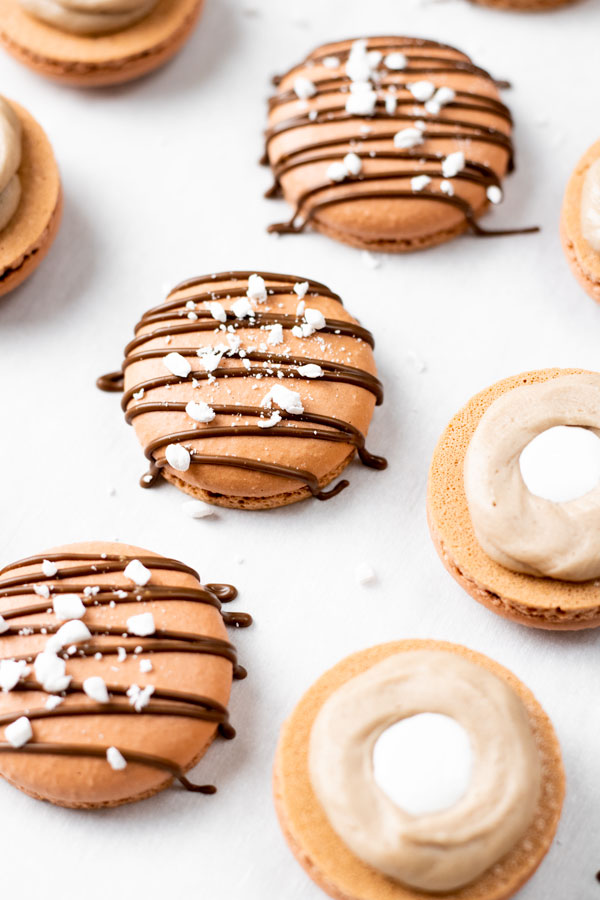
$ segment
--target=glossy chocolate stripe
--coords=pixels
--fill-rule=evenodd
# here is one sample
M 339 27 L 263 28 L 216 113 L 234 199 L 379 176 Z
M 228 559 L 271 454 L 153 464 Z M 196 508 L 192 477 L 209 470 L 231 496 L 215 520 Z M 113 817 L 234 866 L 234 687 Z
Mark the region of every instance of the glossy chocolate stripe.
M 192 277 L 177 284 L 167 295 L 167 299 L 173 295 L 194 286 L 214 282 L 219 283 L 225 281 L 248 281 L 251 275 L 256 274 L 260 276 L 266 281 L 271 281 L 287 286 L 292 286 L 296 283 L 308 282 L 310 290 L 323 296 L 332 298 L 343 304 L 341 297 L 329 289 L 326 285 L 303 276 L 297 276 L 253 270 L 239 270 Z M 149 310 L 150 313 L 160 308 L 166 304 L 162 304 Z
M 35 573 L 36 581 L 83 575 L 93 575 L 101 573 L 116 571 L 123 571 L 131 561 L 138 560 L 148 568 L 177 571 L 191 575 L 199 581 L 199 575 L 194 569 L 177 560 L 158 556 L 145 556 L 131 557 L 114 554 L 105 554 L 97 560 L 92 554 L 58 552 L 40 556 L 34 556 L 22 559 L 3 567 L 0 571 L 0 576 L 9 571 L 34 565 L 41 565 L 46 560 L 53 562 L 64 562 L 94 560 L 84 567 L 73 567 L 60 570 L 53 576 L 45 576 L 43 572 Z M 0 578 L 0 586 L 9 583 L 17 583 Z M 29 573 L 23 577 L 31 581 L 34 573 Z M 113 563 L 117 563 L 111 568 L 101 568 Z

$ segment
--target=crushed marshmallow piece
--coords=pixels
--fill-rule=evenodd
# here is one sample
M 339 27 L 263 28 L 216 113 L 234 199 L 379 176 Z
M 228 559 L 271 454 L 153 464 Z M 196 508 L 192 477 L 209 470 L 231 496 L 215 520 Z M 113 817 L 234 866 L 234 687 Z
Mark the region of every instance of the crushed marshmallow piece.
M 351 85 L 351 92 L 346 99 L 345 109 L 350 115 L 367 116 L 372 115 L 375 110 L 377 99 L 377 93 L 374 91 L 369 83 L 358 82 Z
M 56 595 L 53 599 L 53 606 L 54 612 L 59 621 L 63 621 L 82 618 L 85 614 L 86 608 L 81 599 L 77 594 L 65 594 L 61 595 Z
M 127 618 L 127 633 L 139 636 L 148 636 L 155 633 L 156 627 L 152 613 L 144 613 Z
M 127 765 L 127 761 L 119 750 L 116 747 L 112 746 L 107 749 L 106 753 L 107 761 L 113 770 L 118 771 L 125 769 Z
M 165 449 L 165 454 L 168 464 L 174 469 L 178 471 L 187 471 L 191 464 L 191 456 L 188 450 L 180 444 L 169 444 Z
M 56 575 L 58 571 L 57 566 L 52 562 L 48 560 L 44 559 L 42 563 L 42 571 L 44 575 L 48 577 L 52 577 Z
M 153 667 L 152 662 L 148 659 L 142 659 L 139 663 L 139 667 L 140 673 L 146 674 L 152 671 Z
M 197 402 L 193 401 L 189 401 L 186 406 L 185 410 L 187 415 L 195 421 L 202 423 L 210 423 L 215 417 L 215 411 L 206 403 L 202 401 Z
M 146 567 L 137 559 L 132 559 L 124 570 L 124 577 L 139 586 L 145 586 L 150 580 L 152 575 L 151 570 Z
M 99 676 L 92 676 L 85 679 L 82 686 L 85 693 L 88 697 L 98 703 L 103 704 L 109 702 L 109 696 L 105 681 Z
M 209 373 L 214 372 L 218 367 L 221 361 L 223 354 L 227 349 L 224 345 L 220 345 L 219 348 L 209 347 L 202 347 L 197 350 L 196 353 L 201 362 L 201 364 L 205 371 Z
M 212 301 L 214 302 L 208 302 L 206 305 L 213 319 L 214 319 L 222 323 L 225 323 L 227 319 L 227 314 L 225 309 L 220 302 Z
M 248 281 L 247 297 L 255 300 L 258 302 L 264 302 L 267 298 L 266 284 L 262 276 L 255 274 L 251 274 Z
M 401 149 L 410 149 L 423 143 L 424 141 L 423 135 L 420 129 L 416 128 L 405 128 L 395 134 L 394 139 L 394 147 Z
M 5 632 L 10 628 L 10 624 L 6 621 L 2 615 L 0 615 L 0 634 L 1 634 Z
M 284 339 L 283 334 L 283 329 L 281 324 L 276 323 L 269 327 L 269 335 L 267 341 L 268 345 L 277 345 L 283 343 Z
M 172 352 L 163 357 L 163 363 L 170 372 L 178 377 L 186 378 L 191 370 L 191 365 L 179 352 Z
M 325 68 L 333 69 L 339 67 L 340 61 L 339 57 L 333 56 L 328 56 L 323 59 L 323 64 Z
M 360 585 L 366 585 L 374 582 L 376 578 L 376 574 L 373 568 L 367 563 L 363 562 L 358 565 L 355 571 L 356 579 Z
M 125 660 L 127 656 L 127 652 L 125 648 L 123 647 L 118 647 L 117 649 L 117 653 L 118 661 L 121 662 L 125 661 Z
M 282 419 L 281 415 L 275 410 L 268 419 L 260 418 L 257 421 L 257 425 L 261 428 L 270 428 L 278 424 Z
M 429 100 L 433 95 L 435 91 L 435 86 L 431 81 L 421 81 L 413 82 L 406 85 L 409 91 L 417 101 L 422 102 Z
M 349 174 L 347 169 L 343 162 L 333 162 L 328 167 L 326 173 L 329 180 L 337 182 L 343 181 L 347 176 Z
M 375 269 L 381 267 L 381 262 L 380 258 L 369 251 L 364 249 L 361 254 L 361 259 L 363 264 L 368 268 Z
M 52 711 L 60 705 L 61 705 L 64 700 L 64 698 L 54 695 L 49 696 L 44 705 L 46 710 Z
M 362 161 L 360 157 L 355 153 L 352 152 L 345 155 L 343 159 L 343 164 L 346 168 L 349 173 L 353 175 L 358 175 L 362 168 Z
M 305 313 L 305 319 L 307 323 L 312 329 L 317 330 L 323 329 L 326 325 L 326 321 L 321 311 L 313 308 L 306 308 Z
M 455 97 L 455 93 L 450 87 L 441 87 L 436 92 L 432 98 L 425 103 L 425 110 L 430 114 L 435 115 L 439 114 L 443 106 L 453 101 Z
M 247 317 L 252 315 L 254 311 L 252 307 L 247 298 L 241 298 L 234 302 L 231 308 L 237 318 L 242 318 Z
M 34 664 L 34 669 L 36 678 L 46 692 L 51 693 L 58 693 L 66 689 L 70 685 L 71 677 L 66 675 L 66 662 L 53 652 L 46 650 L 37 655 Z
M 371 78 L 371 66 L 367 49 L 367 43 L 365 39 L 360 39 L 353 42 L 348 57 L 345 68 L 346 73 L 352 82 L 362 82 Z
M 7 741 L 15 748 L 19 748 L 25 745 L 33 736 L 33 731 L 30 721 L 27 717 L 22 716 L 6 727 L 4 733 Z
M 154 693 L 155 687 L 151 685 L 141 688 L 136 684 L 132 684 L 127 691 L 130 703 L 134 708 L 136 712 L 140 712 L 149 704 L 152 694 Z
M 50 637 L 46 644 L 45 652 L 56 653 L 66 646 L 68 646 L 89 640 L 92 636 L 86 625 L 80 620 L 73 620 L 67 622 L 59 628 L 57 632 Z
M 293 289 L 296 294 L 300 299 L 304 298 L 309 288 L 309 284 L 308 280 L 303 282 L 299 282 L 295 283 Z
M 44 584 L 34 584 L 33 589 L 36 594 L 46 599 L 50 598 L 50 591 L 48 585 Z
M 431 183 L 431 178 L 426 175 L 419 175 L 411 178 L 411 187 L 413 191 L 417 192 L 421 191 Z
M 406 56 L 400 52 L 393 52 L 386 55 L 384 59 L 384 65 L 388 70 L 397 71 L 403 70 L 407 65 L 408 61 Z
M 396 111 L 397 107 L 397 97 L 395 94 L 387 93 L 385 100 L 385 107 L 386 111 L 389 115 L 393 115 Z
M 496 205 L 502 202 L 503 194 L 501 188 L 496 185 L 490 185 L 487 189 L 486 194 L 488 199 L 491 203 Z
M 299 76 L 294 79 L 293 87 L 294 91 L 299 99 L 306 100 L 313 96 L 317 93 L 317 89 L 314 83 L 309 79 L 303 76 Z
M 451 182 L 447 180 L 442 180 L 440 183 L 440 190 L 445 194 L 449 196 L 454 196 L 454 188 Z
M 321 366 L 317 364 L 310 363 L 305 365 L 300 366 L 297 370 L 300 375 L 307 378 L 312 378 L 310 379 L 321 377 L 323 374 L 323 370 Z
M 0 660 L 0 687 L 3 692 L 9 692 L 17 685 L 19 681 L 29 673 L 29 668 L 25 660 Z
M 448 155 L 442 162 L 442 172 L 445 178 L 452 178 L 465 168 L 465 159 L 463 151 L 457 151 Z
M 182 509 L 188 517 L 198 519 L 213 516 L 215 513 L 214 507 L 209 504 L 199 500 L 191 500 L 189 501 L 185 501 L 182 505 Z
M 291 414 L 303 414 L 304 408 L 299 393 L 290 390 L 282 385 L 275 385 L 266 395 L 261 402 L 262 407 L 270 408 L 273 401 L 278 406 Z
M 305 311 L 306 305 L 304 300 L 302 300 L 297 304 L 296 311 L 296 316 L 299 317 L 303 316 Z

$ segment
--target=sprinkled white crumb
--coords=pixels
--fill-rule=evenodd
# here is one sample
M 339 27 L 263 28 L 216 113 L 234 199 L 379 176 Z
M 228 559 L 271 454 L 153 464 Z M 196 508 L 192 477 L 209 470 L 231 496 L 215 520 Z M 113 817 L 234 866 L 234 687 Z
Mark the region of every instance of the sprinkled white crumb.
M 48 639 L 45 650 L 47 652 L 55 653 L 59 651 L 64 647 L 72 645 L 89 640 L 92 636 L 86 625 L 80 620 L 72 620 L 67 622 L 59 628 L 57 632 Z
M 274 411 L 268 419 L 260 418 L 257 421 L 257 426 L 264 429 L 272 427 L 276 425 L 283 420 L 281 416 L 277 411 Z
M 86 608 L 81 599 L 77 594 L 64 594 L 54 596 L 53 601 L 53 607 L 55 615 L 59 621 L 65 621 L 73 619 L 81 619 L 85 614 Z
M 187 415 L 195 421 L 201 423 L 210 423 L 215 417 L 215 411 L 206 403 L 202 401 L 189 401 L 186 406 L 185 410 Z
M 22 716 L 5 728 L 4 733 L 7 741 L 15 748 L 19 748 L 25 745 L 33 736 L 33 731 L 30 721 L 27 717 Z
M 50 711 L 58 707 L 64 700 L 64 698 L 54 695 L 50 695 L 47 699 L 44 705 L 46 710 Z
M 413 191 L 418 192 L 422 191 L 426 187 L 431 183 L 431 178 L 426 175 L 419 175 L 411 178 L 411 187 Z
M 139 663 L 139 667 L 140 673 L 145 674 L 151 672 L 153 668 L 152 662 L 148 659 L 141 659 Z
M 125 661 L 125 660 L 127 656 L 127 652 L 125 648 L 123 647 L 118 647 L 117 649 L 117 653 L 118 661 L 121 662 Z
M 152 613 L 144 613 L 127 618 L 127 633 L 140 636 L 146 636 L 154 634 L 156 627 Z
M 326 171 L 327 178 L 332 181 L 338 182 L 342 182 L 349 174 L 347 169 L 343 162 L 333 162 L 328 167 Z
M 261 402 L 262 407 L 270 408 L 272 402 L 276 403 L 278 406 L 291 414 L 303 414 L 304 408 L 299 393 L 290 390 L 282 385 L 277 385 L 270 389 Z
M 313 96 L 317 93 L 317 89 L 314 83 L 309 79 L 303 76 L 299 76 L 294 79 L 293 87 L 294 91 L 299 99 L 306 100 Z
M 391 71 L 399 71 L 406 68 L 408 60 L 404 54 L 400 52 L 393 52 L 386 55 L 384 59 L 384 66 Z
M 358 564 L 355 570 L 355 576 L 358 583 L 362 585 L 372 584 L 376 578 L 376 574 L 373 568 L 367 562 L 363 562 Z
M 171 352 L 162 359 L 165 366 L 170 372 L 178 377 L 187 377 L 191 370 L 191 366 L 188 360 L 179 353 L 177 352 Z
M 100 676 L 90 676 L 83 681 L 83 690 L 88 697 L 98 703 L 104 704 L 109 702 L 108 690 L 104 681 Z
M 130 561 L 124 570 L 124 577 L 139 586 L 145 586 L 150 580 L 152 575 L 151 570 L 145 567 L 139 560 L 135 559 Z
M 355 153 L 352 152 L 345 155 L 343 159 L 343 164 L 346 168 L 349 173 L 353 175 L 358 175 L 362 168 L 362 161 L 360 157 Z
M 116 747 L 112 746 L 107 749 L 106 753 L 107 761 L 113 770 L 118 771 L 125 769 L 127 765 L 127 762 L 121 752 Z
M 214 319 L 222 323 L 225 323 L 227 319 L 227 314 L 225 309 L 221 303 L 214 301 L 212 302 L 208 302 L 206 305 L 213 319 Z
M 199 500 L 191 500 L 183 502 L 181 507 L 185 514 L 191 518 L 197 519 L 210 517 L 215 515 L 215 508 L 209 504 Z
M 432 82 L 423 80 L 406 84 L 409 91 L 415 99 L 421 102 L 429 100 L 433 95 L 435 91 L 435 86 Z
M 416 128 L 405 128 L 396 133 L 394 137 L 394 147 L 401 149 L 410 149 L 423 143 L 424 139 L 421 130 L 415 127 Z
M 445 178 L 452 178 L 465 168 L 465 159 L 463 151 L 457 151 L 450 154 L 442 161 L 442 172 Z
M 297 370 L 300 375 L 304 377 L 313 379 L 321 377 L 323 374 L 323 370 L 320 365 L 311 363 L 300 366 Z
M 130 703 L 134 708 L 136 712 L 140 712 L 149 704 L 151 697 L 154 692 L 155 688 L 153 685 L 148 685 L 142 689 L 136 684 L 132 684 L 127 691 Z
M 258 302 L 264 302 L 267 298 L 267 294 L 266 285 L 263 277 L 257 274 L 251 274 L 248 281 L 247 297 L 255 300 Z
M 295 283 L 293 289 L 297 296 L 301 299 L 305 296 L 309 288 L 309 284 L 308 280 L 303 282 L 299 282 Z
M 381 267 L 381 261 L 380 257 L 367 250 L 361 251 L 361 261 L 367 268 L 374 269 Z
M 178 471 L 186 471 L 189 469 L 191 462 L 191 456 L 188 450 L 180 444 L 169 444 L 165 449 L 165 454 L 168 464 L 174 469 Z
M 328 56 L 323 59 L 323 64 L 325 68 L 333 69 L 339 67 L 340 61 L 339 57 L 333 56 Z
M 52 562 L 48 560 L 44 559 L 42 563 L 42 571 L 44 575 L 48 577 L 52 577 L 56 575 L 58 571 L 57 566 Z
M 486 192 L 488 200 L 492 203 L 496 205 L 502 202 L 503 196 L 502 190 L 496 185 L 489 185 Z
M 2 615 L 0 615 L 0 634 L 1 634 L 5 632 L 10 628 L 10 624 L 6 621 Z
M 0 660 L 0 687 L 3 692 L 9 692 L 15 687 L 22 678 L 26 677 L 30 670 L 25 660 Z
M 445 194 L 449 196 L 454 196 L 454 188 L 451 182 L 447 180 L 442 180 L 440 183 L 440 190 Z

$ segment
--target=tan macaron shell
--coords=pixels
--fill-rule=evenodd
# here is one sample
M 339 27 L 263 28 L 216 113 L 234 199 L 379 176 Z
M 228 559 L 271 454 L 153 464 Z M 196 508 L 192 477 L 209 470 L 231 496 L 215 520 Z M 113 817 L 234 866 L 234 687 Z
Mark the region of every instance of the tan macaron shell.
M 9 53 L 27 66 L 52 79 L 75 86 L 90 87 L 122 83 L 143 76 L 167 62 L 185 43 L 197 21 L 203 6 L 203 0 L 160 0 L 155 8 L 141 21 L 118 33 L 92 37 L 63 32 L 27 14 L 15 0 L 0 0 L 0 41 Z
M 492 8 L 516 12 L 543 12 L 552 10 L 562 6 L 569 5 L 577 1 L 575 0 L 470 0 L 472 2 Z
M 487 556 L 475 538 L 464 488 L 463 473 L 464 459 L 470 441 L 479 421 L 487 409 L 499 396 L 520 385 L 541 382 L 571 374 L 581 374 L 582 370 L 557 368 L 524 373 L 501 381 L 479 393 L 453 418 L 442 435 L 434 452 L 429 475 L 427 507 L 430 530 L 434 544 L 446 568 L 470 595 L 496 613 L 525 625 L 549 629 L 570 630 L 600 626 L 600 581 L 577 583 L 519 574 L 500 565 Z
M 42 128 L 30 114 L 11 99 L 10 104 L 20 119 L 22 126 L 22 161 L 18 171 L 22 189 L 21 199 L 14 216 L 5 228 L 0 231 L 0 296 L 16 288 L 34 271 L 47 254 L 57 233 L 62 213 L 62 193 L 59 173 L 52 148 Z
M 154 755 L 173 761 L 186 772 L 198 762 L 216 735 L 215 723 L 187 717 L 136 713 L 104 716 L 98 704 L 81 694 L 69 694 L 58 711 L 72 705 L 88 704 L 94 711 L 89 715 L 31 720 L 35 741 L 99 745 Z M 13 785 L 33 796 L 65 807 L 84 808 L 114 806 L 151 796 L 171 784 L 173 778 L 164 771 L 130 762 L 123 771 L 114 771 L 105 759 L 35 755 L 9 751 L 0 753 L 0 774 Z M 117 643 L 127 649 L 127 657 L 122 663 L 114 653 L 101 658 L 70 656 L 66 671 L 79 683 L 91 676 L 101 676 L 108 685 L 147 685 L 205 696 L 227 705 L 232 682 L 232 664 L 227 659 L 209 654 L 158 651 L 134 654 L 135 646 L 143 646 L 147 640 L 133 635 L 126 637 L 94 637 L 94 646 Z M 83 621 L 89 627 L 115 626 L 126 631 L 126 620 L 131 616 L 151 611 L 157 628 L 184 632 L 228 640 L 221 613 L 215 607 L 198 602 L 149 600 L 117 603 L 114 609 L 107 605 L 87 608 Z M 88 553 L 92 561 L 100 562 L 102 553 L 162 558 L 157 554 L 124 544 L 93 542 L 54 548 L 45 552 Z M 37 654 L 45 647 L 47 637 L 39 634 L 22 636 L 0 636 L 0 659 Z M 43 707 L 49 695 L 43 691 L 0 693 L 0 715 Z M 200 583 L 191 574 L 153 567 L 150 585 L 198 589 Z M 132 584 L 121 571 L 75 578 L 61 577 L 60 584 L 116 585 L 132 590 Z M 20 605 L 27 606 L 41 599 L 30 590 L 17 597 L 0 597 L 0 613 Z M 57 623 L 54 613 L 34 614 L 10 620 L 10 624 Z M 4 578 L 40 571 L 39 564 L 8 571 Z M 140 659 L 150 659 L 153 670 L 145 675 L 139 669 Z M 79 563 L 70 561 L 57 563 L 60 572 Z
M 319 710 L 335 690 L 350 680 L 391 655 L 417 649 L 443 650 L 454 652 L 487 669 L 508 683 L 525 705 L 542 759 L 543 779 L 538 812 L 527 834 L 508 855 L 472 884 L 451 893 L 453 900 L 507 900 L 529 879 L 550 847 L 559 820 L 564 793 L 564 774 L 559 746 L 552 724 L 530 691 L 510 672 L 492 660 L 460 645 L 428 640 L 405 640 L 376 646 L 349 656 L 327 672 L 308 690 L 282 728 L 276 755 L 274 773 L 275 805 L 282 829 L 293 853 L 312 879 L 327 893 L 338 900 L 422 900 L 433 895 L 408 888 L 382 875 L 354 856 L 332 829 L 312 789 L 308 769 L 308 752 L 311 729 Z
M 338 203 L 319 210 L 310 220 L 311 227 L 343 242 L 359 248 L 396 252 L 426 248 L 447 241 L 468 228 L 463 212 L 446 202 L 425 201 L 419 197 L 396 199 L 383 198 L 360 200 L 360 193 L 378 189 L 411 191 L 410 177 L 401 174 L 409 171 L 413 174 L 435 170 L 439 172 L 427 189 L 440 193 L 441 169 L 439 165 L 420 160 L 421 153 L 446 155 L 463 149 L 466 159 L 489 166 L 500 180 L 507 171 L 510 155 L 506 147 L 473 139 L 469 141 L 454 138 L 427 140 L 412 151 L 413 159 L 363 159 L 362 174 L 398 172 L 398 179 L 334 184 L 326 175 L 328 167 L 347 153 L 395 152 L 391 137 L 376 140 L 378 134 L 392 134 L 415 125 L 413 121 L 398 119 L 383 114 L 379 117 L 353 116 L 350 121 L 313 123 L 285 131 L 268 141 L 268 157 L 275 174 L 282 159 L 314 144 L 347 137 L 348 141 L 341 145 L 307 149 L 306 156 L 325 155 L 333 158 L 296 166 L 280 177 L 281 189 L 286 200 L 295 208 L 303 193 L 331 182 L 331 188 L 320 191 L 316 199 L 320 202 L 352 192 L 358 198 L 350 202 Z M 368 38 L 368 49 L 381 49 L 383 53 L 401 51 L 418 66 L 420 56 L 440 58 L 441 63 L 423 63 L 419 74 L 408 69 L 388 73 L 397 82 L 425 80 L 460 91 L 474 92 L 499 101 L 499 93 L 491 77 L 458 71 L 428 72 L 431 65 L 444 66 L 444 61 L 470 63 L 467 55 L 445 45 L 420 47 L 409 37 Z M 345 60 L 334 70 L 315 59 L 347 52 L 353 44 L 351 40 L 321 46 L 284 76 L 278 86 L 276 96 L 292 90 L 296 77 L 304 77 L 314 82 L 341 77 L 349 84 L 344 72 Z M 269 128 L 313 110 L 335 107 L 343 114 L 347 94 L 338 91 L 334 94 L 320 94 L 307 100 L 292 99 L 272 107 L 268 121 Z M 510 138 L 511 126 L 507 118 L 489 112 L 445 106 L 435 118 L 466 123 L 460 130 L 470 132 L 469 122 L 482 129 L 493 127 Z M 485 187 L 456 177 L 453 181 L 456 193 L 471 206 L 476 218 L 488 207 Z M 434 122 L 416 99 L 411 106 L 397 107 L 426 122 L 428 131 L 457 131 L 457 126 Z M 361 125 L 372 129 L 367 141 L 350 142 L 352 138 L 359 138 Z
M 228 378 L 220 374 L 213 385 L 204 379 L 194 388 L 189 379 L 173 385 L 150 390 L 138 401 L 134 399 L 128 405 L 128 411 L 146 402 L 203 401 L 210 405 L 237 405 L 258 407 L 271 388 L 281 385 L 300 394 L 306 412 L 331 416 L 350 424 L 366 435 L 376 402 L 373 393 L 360 386 L 318 378 L 284 377 L 266 374 L 264 362 L 252 361 L 252 371 L 261 376 Z M 192 496 L 219 505 L 240 508 L 270 508 L 296 502 L 312 495 L 300 480 L 235 467 L 194 464 L 184 473 L 165 466 L 162 470 L 164 477 Z M 353 458 L 355 451 L 349 442 L 335 443 L 317 439 L 276 436 L 267 428 L 261 436 L 227 435 L 183 442 L 200 454 L 248 458 L 308 471 L 316 476 L 321 488 L 331 482 Z M 268 346 L 268 354 L 288 353 L 308 360 L 339 361 L 376 376 L 376 369 L 371 347 L 364 340 L 320 331 L 307 338 L 293 337 L 289 325 L 284 328 L 284 344 Z M 158 411 L 136 416 L 132 422 L 139 440 L 145 448 L 156 437 L 193 429 L 196 424 L 184 412 Z M 167 344 L 164 337 L 150 339 L 133 353 L 161 348 L 166 355 L 184 347 L 214 346 L 225 341 L 226 332 L 211 330 L 173 335 Z M 300 298 L 293 291 L 293 283 L 278 285 L 277 278 L 265 278 L 267 287 L 275 285 L 277 289 L 264 304 L 256 304 L 256 310 L 295 317 Z M 146 381 L 169 374 L 161 357 L 133 363 L 125 368 L 125 392 Z M 209 283 L 176 291 L 167 299 L 194 297 L 207 288 L 221 295 L 218 302 L 228 310 L 239 297 L 226 298 L 228 288 L 246 286 L 248 281 L 217 279 Z M 338 301 L 311 290 L 304 298 L 306 307 L 320 310 L 326 318 L 356 324 L 355 320 Z M 242 340 L 242 349 L 266 342 L 269 332 L 244 326 L 244 321 L 238 320 L 235 334 Z M 138 336 L 160 327 L 165 328 L 187 321 L 175 313 L 172 320 L 144 325 L 137 330 Z M 241 358 L 224 356 L 218 368 L 240 368 Z M 218 415 L 209 426 L 231 425 L 232 416 Z M 187 356 L 193 370 L 202 371 L 198 358 Z M 292 416 L 283 423 L 293 429 L 297 424 L 310 429 L 306 423 L 297 423 Z M 237 424 L 256 425 L 256 418 L 243 417 Z M 280 410 L 274 403 L 271 411 Z
M 573 273 L 586 292 L 595 300 L 600 302 L 600 254 L 591 247 L 583 235 L 581 225 L 581 197 L 583 185 L 589 167 L 600 158 L 600 140 L 591 146 L 578 163 L 568 183 L 563 202 L 560 227 L 563 249 Z

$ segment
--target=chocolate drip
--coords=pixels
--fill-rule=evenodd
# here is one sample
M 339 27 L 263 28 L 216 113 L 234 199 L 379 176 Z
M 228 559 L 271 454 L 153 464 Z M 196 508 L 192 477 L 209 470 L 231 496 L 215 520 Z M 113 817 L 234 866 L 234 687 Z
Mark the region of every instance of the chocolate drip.
M 189 314 L 187 302 L 207 302 L 245 296 L 250 271 L 201 276 L 183 282 L 170 292 L 164 304 L 152 308 L 145 313 L 135 327 L 135 337 L 127 344 L 121 371 L 100 377 L 96 385 L 104 390 L 124 389 L 124 374 L 129 366 L 145 360 L 163 358 L 166 352 L 163 348 L 141 349 L 146 343 L 159 338 L 169 339 L 175 335 L 220 330 L 220 326 L 208 310 L 194 309 L 194 320 L 179 323 L 172 321 Z M 213 372 L 192 370 L 187 377 L 163 375 L 137 383 L 124 393 L 121 403 L 128 425 L 139 415 L 156 412 L 185 412 L 186 403 L 164 401 L 131 403 L 154 389 L 217 378 L 245 378 L 258 374 L 305 380 L 297 368 L 310 364 L 318 365 L 322 373 L 319 380 L 354 385 L 374 394 L 377 406 L 383 401 L 383 389 L 378 379 L 370 373 L 342 363 L 300 356 L 282 355 L 254 350 L 244 351 L 244 362 L 262 363 L 262 366 L 231 366 L 231 358 L 237 351 L 231 349 L 222 354 L 227 365 L 219 365 Z M 150 463 L 149 471 L 139 480 L 143 488 L 152 487 L 161 476 L 161 471 L 168 463 L 164 457 L 156 458 L 155 453 L 170 444 L 207 438 L 232 436 L 289 437 L 350 444 L 355 449 L 362 463 L 372 468 L 383 469 L 387 464 L 385 460 L 366 451 L 364 436 L 352 425 L 336 418 L 313 414 L 291 415 L 278 410 L 283 424 L 265 428 L 253 423 L 213 424 L 165 435 L 147 445 L 144 452 Z M 192 454 L 191 464 L 234 467 L 299 480 L 317 499 L 326 500 L 335 496 L 349 484 L 344 479 L 328 491 L 322 490 L 318 480 L 311 472 L 243 457 Z M 225 310 L 228 329 L 256 329 L 275 323 L 287 329 L 302 325 L 302 317 L 254 310 L 249 317 L 238 318 L 232 310 Z M 326 296 L 341 303 L 340 297 L 321 284 L 301 277 L 258 272 L 265 281 L 268 297 L 287 292 L 298 282 L 307 281 L 314 296 Z M 340 334 L 375 346 L 371 333 L 357 324 L 338 319 L 327 319 L 320 333 Z M 263 418 L 269 415 L 264 408 L 232 405 L 213 405 L 215 414 L 231 417 L 245 416 Z M 181 292 L 223 280 L 242 281 L 239 287 L 203 290 L 194 295 L 172 296 Z M 197 359 L 197 347 L 176 347 L 177 354 L 192 359 Z M 140 330 L 153 323 L 171 323 L 139 334 Z M 297 422 L 309 423 L 313 428 L 296 427 Z
M 396 111 L 387 113 L 383 99 L 379 98 L 371 115 L 354 115 L 345 113 L 345 101 L 349 94 L 350 79 L 346 75 L 326 76 L 314 81 L 316 92 L 311 99 L 335 95 L 341 102 L 311 110 L 276 123 L 266 131 L 263 163 L 269 163 L 269 148 L 274 138 L 291 131 L 319 125 L 378 120 L 412 123 L 426 119 L 427 127 L 423 134 L 423 141 L 452 140 L 491 144 L 506 150 L 508 172 L 514 169 L 513 139 L 502 130 L 453 116 L 404 113 L 400 107 L 422 105 L 408 91 L 404 83 L 397 80 L 406 76 L 462 73 L 487 80 L 499 87 L 508 86 L 506 82 L 495 82 L 488 72 L 475 65 L 462 53 L 461 59 L 425 54 L 407 56 L 407 65 L 403 70 L 387 72 L 374 84 L 374 91 L 395 87 Z M 289 221 L 268 226 L 269 233 L 301 233 L 321 211 L 331 206 L 359 201 L 384 199 L 433 201 L 453 206 L 464 216 L 466 227 L 477 237 L 523 234 L 539 231 L 537 227 L 491 230 L 477 226 L 475 210 L 465 199 L 429 188 L 423 191 L 391 190 L 376 185 L 391 179 L 399 181 L 421 175 L 444 179 L 441 166 L 444 156 L 421 152 L 420 144 L 412 151 L 398 154 L 376 150 L 357 153 L 363 159 L 415 160 L 437 162 L 438 168 L 361 173 L 357 176 L 349 176 L 341 182 L 327 181 L 307 190 L 297 199 L 293 215 Z M 318 140 L 271 160 L 275 180 L 265 197 L 281 196 L 281 179 L 291 170 L 325 160 L 338 161 L 350 150 L 394 139 L 395 131 L 373 132 Z M 510 125 L 512 121 L 511 113 L 501 101 L 474 91 L 456 90 L 454 99 L 443 106 L 444 110 L 477 112 L 498 117 Z M 381 39 L 368 39 L 368 49 L 385 51 L 436 48 L 459 52 L 443 44 L 415 39 Z M 472 160 L 467 160 L 465 170 L 452 178 L 477 184 L 484 188 L 500 184 L 498 176 L 490 169 Z M 335 55 L 343 64 L 350 56 L 351 42 L 342 49 L 320 48 L 275 82 L 323 61 L 328 55 Z M 293 89 L 277 92 L 268 102 L 271 110 L 298 99 Z M 373 183 L 373 191 L 352 190 L 352 186 Z M 308 203 L 325 190 L 333 195 L 324 200 Z M 335 147 L 347 148 L 338 154 L 330 152 Z M 438 130 L 431 131 L 431 124 L 438 126 Z

